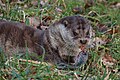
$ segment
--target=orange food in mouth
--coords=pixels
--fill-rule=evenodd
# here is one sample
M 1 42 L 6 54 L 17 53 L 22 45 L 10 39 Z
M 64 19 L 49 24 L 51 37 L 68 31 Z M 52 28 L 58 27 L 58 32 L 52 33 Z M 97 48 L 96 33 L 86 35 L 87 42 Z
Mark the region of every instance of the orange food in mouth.
M 85 49 L 85 45 L 81 45 L 80 48 L 83 52 Z

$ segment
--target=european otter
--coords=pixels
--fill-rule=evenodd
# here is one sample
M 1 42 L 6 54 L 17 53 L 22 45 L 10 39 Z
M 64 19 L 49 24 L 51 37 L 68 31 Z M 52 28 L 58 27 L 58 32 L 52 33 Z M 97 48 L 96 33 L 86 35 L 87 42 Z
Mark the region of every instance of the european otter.
M 61 62 L 64 65 L 69 65 L 74 68 L 74 66 L 79 66 L 81 62 L 80 62 L 82 57 L 81 56 L 81 52 L 80 48 L 82 45 L 86 46 L 86 47 L 90 45 L 92 36 L 92 28 L 88 20 L 81 16 L 70 16 L 63 18 L 60 20 L 51 25 L 48 29 L 44 30 L 41 30 L 35 29 L 29 26 L 26 26 L 25 24 L 13 22 L 5 21 L 1 21 L 0 24 L 0 46 L 3 50 L 7 56 L 13 56 L 13 54 L 25 54 L 26 52 L 26 47 L 28 51 L 28 52 L 33 59 L 37 59 L 37 55 L 38 56 L 44 55 L 44 61 L 46 61 L 50 62 L 54 64 L 60 64 L 61 66 Z M 88 55 L 87 53 L 85 61 L 87 60 Z

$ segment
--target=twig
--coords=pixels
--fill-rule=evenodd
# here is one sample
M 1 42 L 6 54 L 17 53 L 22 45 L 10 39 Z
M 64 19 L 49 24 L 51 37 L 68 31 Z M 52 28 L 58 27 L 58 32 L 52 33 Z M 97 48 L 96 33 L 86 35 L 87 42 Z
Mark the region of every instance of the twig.
M 66 9 L 66 5 L 64 0 L 62 0 L 64 8 Z
M 80 79 L 76 73 L 75 71 L 74 74 L 77 79 L 77 80 L 81 80 Z
M 111 73 L 111 70 L 104 79 L 105 80 L 109 80 L 109 77 Z
M 19 58 L 21 59 L 16 59 L 20 62 L 21 61 L 22 62 L 26 62 L 35 64 L 39 64 L 48 65 L 52 66 L 52 64 L 44 62 L 37 61 L 24 59 Z M 6 64 L 7 64 L 13 61 L 15 59 L 12 57 L 10 57 L 10 59 L 6 61 L 5 65 Z

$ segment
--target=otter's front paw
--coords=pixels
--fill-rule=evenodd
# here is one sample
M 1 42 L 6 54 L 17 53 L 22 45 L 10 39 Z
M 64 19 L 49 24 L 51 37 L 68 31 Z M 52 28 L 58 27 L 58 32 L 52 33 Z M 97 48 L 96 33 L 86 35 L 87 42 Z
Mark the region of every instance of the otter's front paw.
M 76 69 L 80 67 L 81 65 L 85 64 L 88 59 L 88 54 L 90 53 L 83 51 L 81 51 L 78 56 L 75 57 L 75 63 L 72 64 L 62 63 L 57 64 L 57 68 L 60 69 Z

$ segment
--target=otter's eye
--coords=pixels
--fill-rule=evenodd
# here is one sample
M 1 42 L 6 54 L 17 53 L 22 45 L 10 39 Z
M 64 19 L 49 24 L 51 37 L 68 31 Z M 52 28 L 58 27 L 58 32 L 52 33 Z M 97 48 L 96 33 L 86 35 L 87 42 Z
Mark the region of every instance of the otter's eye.
M 77 37 L 78 33 L 74 31 L 73 33 L 75 37 L 76 35 Z
M 64 20 L 63 23 L 65 26 L 65 28 L 68 24 L 68 21 L 66 20 Z
M 87 30 L 86 35 L 89 35 L 89 31 L 88 32 Z
M 88 30 L 86 33 L 86 38 L 90 38 L 90 34 Z

